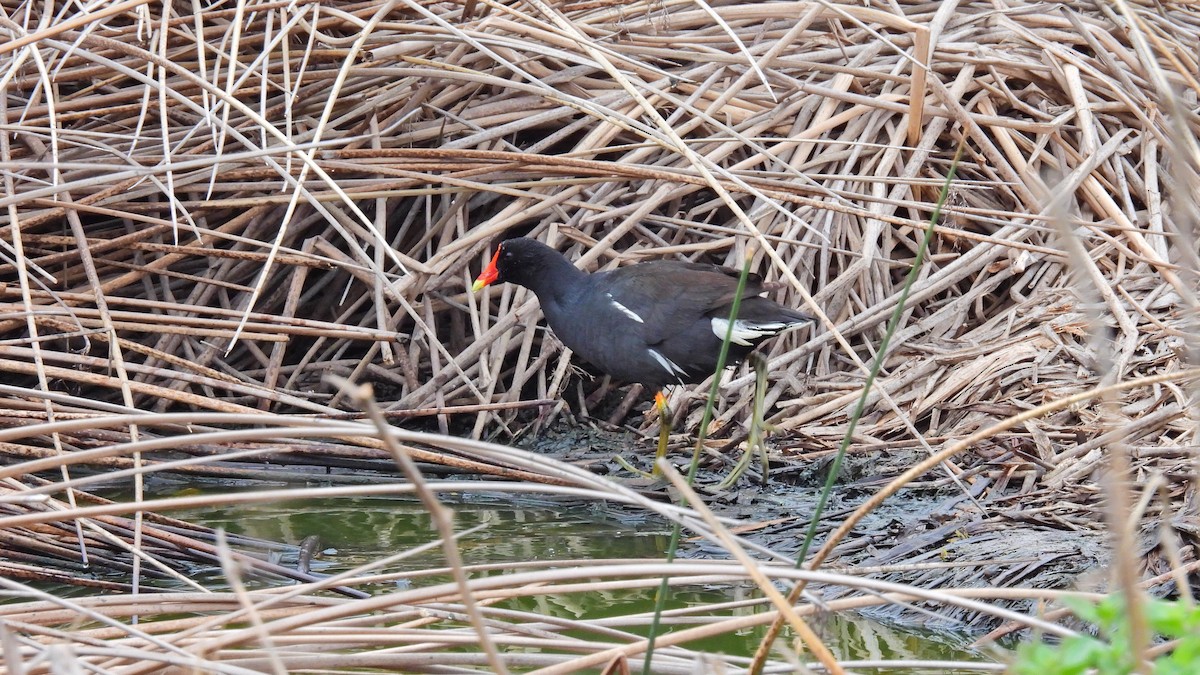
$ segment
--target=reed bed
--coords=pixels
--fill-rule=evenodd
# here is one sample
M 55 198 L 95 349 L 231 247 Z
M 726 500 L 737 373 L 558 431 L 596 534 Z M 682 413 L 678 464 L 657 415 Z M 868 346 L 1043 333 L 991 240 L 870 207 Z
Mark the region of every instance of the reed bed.
M 1053 601 L 1066 593 L 1054 590 L 993 588 L 933 589 L 878 580 L 871 569 L 800 570 L 793 560 L 732 532 L 740 522 L 663 502 L 566 462 L 503 445 L 357 422 L 300 427 L 293 417 L 258 415 L 258 427 L 231 431 L 239 420 L 226 414 L 192 414 L 192 441 L 217 440 L 244 449 L 266 433 L 300 446 L 308 435 L 330 434 L 393 447 L 411 459 L 436 447 L 467 460 L 505 465 L 541 480 L 397 480 L 378 471 L 378 480 L 340 482 L 336 473 L 324 485 L 175 496 L 117 502 L 95 499 L 82 489 L 121 477 L 111 471 L 70 481 L 76 507 L 59 497 L 64 483 L 5 490 L 0 525 L 11 546 L 0 585 L 9 601 L 0 605 L 5 671 L 36 672 L 79 663 L 120 673 L 179 668 L 225 673 L 362 668 L 439 673 L 438 668 L 544 669 L 548 672 L 571 672 L 638 661 L 647 647 L 641 634 L 652 620 L 644 611 L 608 612 L 604 619 L 576 619 L 509 606 L 514 601 L 653 589 L 666 574 L 673 590 L 770 586 L 771 581 L 806 581 L 831 598 L 809 595 L 792 611 L 794 621 L 819 621 L 829 613 L 925 602 L 1066 637 L 1074 631 L 1007 608 L 1009 602 Z M 437 528 L 442 538 L 333 574 L 308 572 L 309 542 L 287 545 L 218 533 L 169 517 L 180 509 L 215 508 L 319 497 L 326 499 L 407 495 L 433 500 L 444 494 L 530 494 L 622 506 L 628 519 L 649 515 L 681 523 L 690 535 L 762 561 L 749 566 L 734 560 L 549 559 L 409 569 L 399 563 L 425 550 L 489 535 L 485 528 Z M 667 612 L 663 625 L 671 631 L 659 639 L 651 672 L 692 672 L 750 665 L 749 656 L 720 656 L 695 646 L 722 635 L 763 627 L 781 615 L 767 600 L 752 598 L 702 604 Z M 97 456 L 149 455 L 158 443 L 111 444 L 76 461 L 92 463 Z M 90 593 L 78 596 L 55 595 L 30 582 L 77 583 L 49 571 L 75 572 Z M 783 643 L 765 663 L 768 672 L 789 672 L 805 658 Z M 0 431 L 6 442 L 23 434 L 65 432 L 75 421 Z M 216 470 L 262 449 L 184 460 Z M 148 462 L 129 472 L 145 480 L 186 467 Z M 15 485 L 12 475 L 45 468 L 51 462 L 28 462 L 5 468 L 7 486 Z M 987 660 L 939 665 L 988 672 L 997 665 Z M 154 415 L 146 430 L 179 423 L 183 415 Z M 484 634 L 504 655 L 493 662 L 478 646 Z M 121 555 L 134 547 L 145 572 L 131 571 Z M 68 568 L 72 552 L 87 552 L 88 567 Z M 141 586 L 89 580 L 131 577 Z M 57 456 L 55 468 L 66 468 L 71 456 Z M 69 524 L 80 524 L 86 536 L 77 537 Z M 461 581 L 436 582 L 459 571 Z M 121 424 L 117 417 L 88 423 Z
M 869 366 L 884 366 L 850 448 L 879 497 L 825 531 L 827 555 L 845 565 L 920 564 L 949 554 L 984 563 L 934 573 L 915 566 L 889 594 L 929 593 L 952 614 L 956 593 L 993 601 L 1050 599 L 1064 580 L 1033 575 L 1063 556 L 1108 562 L 1050 546 L 1078 534 L 1115 544 L 1124 587 L 1185 594 L 1195 574 L 1197 230 L 1200 12 L 1190 3 L 812 2 L 293 2 L 45 4 L 0 0 L 0 374 L 0 529 L 13 553 L 1 559 L 8 592 L 38 595 L 15 580 L 75 576 L 84 549 L 119 575 L 152 568 L 167 576 L 224 558 L 312 584 L 283 591 L 176 594 L 152 608 L 107 595 L 4 607 L 6 667 L 49 668 L 68 642 L 74 658 L 121 673 L 171 666 L 229 672 L 290 667 L 496 668 L 497 653 L 451 651 L 493 629 L 511 667 L 563 672 L 645 649 L 629 616 L 580 644 L 556 619 L 488 613 L 487 593 L 540 593 L 524 583 L 583 583 L 544 568 L 495 591 L 482 580 L 373 598 L 354 597 L 355 574 L 330 584 L 277 569 L 244 550 L 271 551 L 272 542 L 218 542 L 216 533 L 168 518 L 181 504 L 144 501 L 141 481 L 157 471 L 254 480 L 341 466 L 329 489 L 436 495 L 440 483 L 467 472 L 514 490 L 560 491 L 658 513 L 729 546 L 700 512 L 671 507 L 566 463 L 471 439 L 509 439 L 570 412 L 646 431 L 655 423 L 635 410 L 643 395 L 581 372 L 544 329 L 531 294 L 512 286 L 468 293 L 495 240 L 517 233 L 540 237 L 592 270 L 663 256 L 740 266 L 748 256 L 776 299 L 820 317 L 815 327 L 769 342 L 767 402 L 776 455 L 796 466 L 826 460 L 846 434 Z M 951 487 L 967 491 L 900 535 L 862 517 L 899 489 Z M 714 433 L 728 451 L 738 444 L 755 393 L 745 368 L 724 377 Z M 932 247 L 886 354 L 876 349 L 927 228 Z M 751 567 L 694 560 L 675 582 L 744 579 Z M 802 579 L 774 543 L 748 544 L 772 578 Z M 677 428 L 693 434 L 702 414 L 694 390 L 674 394 Z M 654 672 L 688 672 L 697 654 L 675 646 L 657 653 Z M 108 505 L 88 491 L 114 479 L 133 482 L 134 502 Z M 965 148 L 943 219 L 928 222 L 958 145 Z M 840 577 L 846 607 L 892 598 Z M 650 583 L 664 571 L 652 563 L 610 574 L 619 584 Z M 394 477 L 396 442 L 432 487 Z M 986 565 L 1017 545 L 1042 562 L 1023 568 Z M 360 420 L 365 399 L 377 401 L 389 429 Z M 1002 616 L 1002 601 L 969 606 L 971 616 Z M 95 584 L 111 592 L 142 592 L 123 578 Z M 373 396 L 356 400 L 343 380 L 372 385 Z M 411 631 L 382 634 L 364 625 L 411 623 Z M 736 627 L 709 615 L 699 623 L 718 632 Z M 429 635 L 431 616 L 454 629 Z M 96 623 L 67 633 L 74 617 Z

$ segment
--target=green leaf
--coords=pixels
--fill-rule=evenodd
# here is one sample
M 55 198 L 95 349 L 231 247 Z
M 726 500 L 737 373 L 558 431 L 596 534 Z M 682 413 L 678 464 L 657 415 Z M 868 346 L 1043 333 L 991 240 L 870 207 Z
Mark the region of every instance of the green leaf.
M 1096 639 L 1085 635 L 1080 635 L 1065 639 L 1058 650 L 1056 669 L 1051 672 L 1072 675 L 1085 672 L 1088 668 L 1098 666 L 1107 649 L 1107 645 Z
M 1179 602 L 1175 602 L 1153 599 L 1146 603 L 1146 618 L 1151 629 L 1156 632 L 1173 638 L 1182 637 L 1190 632 L 1188 624 L 1191 612 Z
M 1128 675 L 1134 671 L 1134 658 L 1127 641 L 1107 645 L 1099 656 L 1095 664 L 1100 675 Z
M 1021 643 L 1016 647 L 1014 660 L 1009 671 L 1014 675 L 1044 675 L 1047 671 L 1047 665 L 1055 659 L 1055 654 L 1053 649 L 1043 643 Z
M 1199 664 L 1179 664 L 1160 659 L 1155 662 L 1154 675 L 1194 675 L 1197 671 L 1196 669 Z
M 1101 621 L 1100 613 L 1096 602 L 1084 598 L 1068 596 L 1062 599 L 1062 603 L 1074 613 L 1079 618 L 1093 624 L 1099 625 Z
M 1114 594 L 1108 596 L 1102 601 L 1096 605 L 1096 620 L 1094 621 L 1103 633 L 1111 635 L 1126 624 L 1126 604 L 1121 596 Z
M 1104 640 L 1087 635 L 1073 636 L 1056 645 L 1039 642 L 1024 643 L 1018 646 L 1010 672 L 1019 675 L 1128 675 L 1134 671 L 1134 656 L 1130 647 L 1130 627 L 1124 599 L 1118 595 L 1110 595 L 1098 603 L 1077 597 L 1064 599 L 1064 603 L 1080 618 L 1095 624 L 1108 639 Z M 1169 638 L 1175 640 L 1174 650 L 1155 660 L 1154 675 L 1200 675 L 1200 607 L 1180 602 L 1146 598 L 1144 614 L 1147 626 L 1154 634 L 1154 639 Z
M 1156 675 L 1159 671 L 1158 664 L 1162 664 L 1163 668 L 1175 668 L 1178 672 L 1191 673 L 1200 673 L 1200 636 L 1191 636 L 1180 640 L 1173 651 L 1166 655 L 1160 657 L 1156 661 Z M 1168 669 L 1161 672 L 1170 672 Z

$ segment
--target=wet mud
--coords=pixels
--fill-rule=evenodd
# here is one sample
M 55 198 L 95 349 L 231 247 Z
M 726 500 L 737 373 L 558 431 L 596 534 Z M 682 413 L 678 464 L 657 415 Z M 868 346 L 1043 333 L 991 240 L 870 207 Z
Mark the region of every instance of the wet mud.
M 1104 532 L 1090 528 L 1069 528 L 1054 522 L 1014 516 L 1018 505 L 1004 500 L 1004 491 L 979 498 L 988 482 L 983 473 L 955 484 L 942 470 L 936 470 L 882 502 L 839 544 L 823 567 L 926 588 L 1011 587 L 1068 589 L 1104 587 L 1109 554 Z M 752 543 L 793 559 L 799 552 L 833 462 L 832 452 L 813 459 L 801 435 L 769 438 L 769 474 L 765 486 L 758 475 L 759 461 L 730 489 L 718 489 L 742 450 L 717 457 L 718 441 L 702 457 L 694 485 L 717 515 L 739 521 L 738 533 Z M 629 429 L 611 429 L 589 421 L 562 421 L 520 439 L 517 445 L 608 476 L 661 499 L 674 499 L 664 484 L 632 473 L 615 458 L 619 455 L 633 467 L 649 472 L 655 455 L 656 439 Z M 918 450 L 856 452 L 852 449 L 846 456 L 820 520 L 810 554 L 823 544 L 828 534 L 881 487 L 927 455 Z M 891 605 L 868 612 L 876 617 L 938 629 L 991 628 L 994 619 L 945 605 L 930 613 Z M 695 439 L 673 435 L 669 460 L 685 475 L 690 465 Z M 730 557 L 719 545 L 691 537 L 679 554 L 685 557 Z M 1012 609 L 1032 609 L 1030 602 L 1014 601 Z M 837 597 L 839 588 L 822 589 L 826 597 Z

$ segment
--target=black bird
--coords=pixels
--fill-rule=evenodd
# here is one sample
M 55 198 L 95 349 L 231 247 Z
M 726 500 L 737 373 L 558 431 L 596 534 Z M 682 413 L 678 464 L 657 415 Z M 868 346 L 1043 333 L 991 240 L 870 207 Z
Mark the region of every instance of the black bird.
M 666 385 L 698 383 L 715 371 L 738 283 L 738 271 L 714 265 L 674 261 L 649 261 L 591 274 L 581 271 L 557 251 L 530 237 L 502 241 L 486 269 L 474 282 L 473 292 L 495 282 L 514 283 L 534 291 L 549 325 L 563 344 L 601 371 L 617 379 L 642 384 L 657 393 Z M 728 364 L 737 364 L 762 341 L 813 320 L 810 316 L 763 297 L 761 279 L 752 274 L 744 287 L 728 353 Z

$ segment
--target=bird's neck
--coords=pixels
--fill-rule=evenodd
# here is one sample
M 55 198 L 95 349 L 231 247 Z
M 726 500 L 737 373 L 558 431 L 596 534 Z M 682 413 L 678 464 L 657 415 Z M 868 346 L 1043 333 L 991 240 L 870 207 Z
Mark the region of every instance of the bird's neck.
M 541 305 L 572 305 L 587 285 L 588 275 L 574 266 L 570 261 L 558 254 L 544 260 L 542 273 L 536 276 L 529 287 L 537 296 Z

